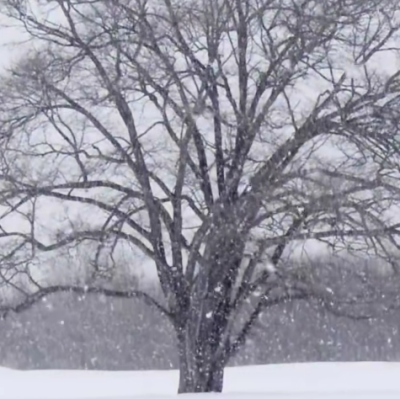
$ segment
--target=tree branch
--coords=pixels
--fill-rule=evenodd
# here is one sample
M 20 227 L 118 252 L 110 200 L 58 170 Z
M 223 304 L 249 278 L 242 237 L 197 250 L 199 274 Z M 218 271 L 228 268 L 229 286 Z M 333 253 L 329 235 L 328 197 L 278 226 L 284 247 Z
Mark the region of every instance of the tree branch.
M 54 285 L 56 286 L 45 287 L 41 287 L 40 290 L 33 294 L 29 294 L 23 302 L 12 306 L 0 306 L 0 313 L 4 319 L 6 317 L 11 313 L 20 313 L 28 309 L 48 296 L 59 293 L 72 293 L 82 295 L 90 295 L 94 294 L 109 297 L 128 299 L 142 299 L 146 303 L 156 309 L 162 314 L 170 319 L 173 317 L 171 312 L 148 294 L 139 290 L 125 291 L 121 291 L 99 287 L 93 287 L 66 285 Z

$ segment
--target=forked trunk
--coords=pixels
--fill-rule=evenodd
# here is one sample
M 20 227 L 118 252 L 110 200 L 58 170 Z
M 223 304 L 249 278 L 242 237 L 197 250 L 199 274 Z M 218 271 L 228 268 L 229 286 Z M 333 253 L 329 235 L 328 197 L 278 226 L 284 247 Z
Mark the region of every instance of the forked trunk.
M 214 234 L 210 234 L 209 240 L 206 245 L 204 258 L 208 259 L 207 265 L 200 268 L 190 293 L 190 304 L 180 321 L 177 331 L 180 363 L 180 372 L 179 393 L 202 392 L 222 392 L 226 354 L 224 349 L 226 345 L 228 323 L 231 313 L 231 306 L 232 288 L 238 273 L 244 249 L 243 238 L 238 233 L 237 227 L 226 215 L 226 219 L 219 221 L 220 227 L 215 228 Z

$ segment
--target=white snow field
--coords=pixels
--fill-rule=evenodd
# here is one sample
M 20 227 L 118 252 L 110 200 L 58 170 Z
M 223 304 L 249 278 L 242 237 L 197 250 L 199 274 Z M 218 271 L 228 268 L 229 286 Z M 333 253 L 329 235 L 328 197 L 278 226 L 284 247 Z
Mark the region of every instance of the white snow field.
M 223 399 L 344 399 L 400 399 L 400 363 L 310 363 L 300 364 L 257 366 L 231 368 L 227 369 Z M 0 399 L 154 399 L 167 399 L 175 395 L 178 379 L 177 371 L 139 371 L 130 372 L 86 371 L 19 371 L 0 368 Z M 208 399 L 221 395 L 208 394 Z M 186 398 L 194 395 L 185 395 Z

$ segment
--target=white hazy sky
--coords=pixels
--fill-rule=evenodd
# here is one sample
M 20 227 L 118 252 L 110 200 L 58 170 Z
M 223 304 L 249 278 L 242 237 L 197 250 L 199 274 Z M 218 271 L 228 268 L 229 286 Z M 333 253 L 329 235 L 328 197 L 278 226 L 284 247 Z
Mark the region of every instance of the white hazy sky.
M 20 30 L 12 27 L 4 27 L 10 23 L 0 14 L 0 71 L 3 70 L 24 53 L 24 51 L 31 46 L 20 42 L 24 40 L 24 36 Z M 374 58 L 370 61 L 369 66 L 378 70 L 382 74 L 390 74 L 396 72 L 400 67 L 398 51 L 393 51 L 390 53 L 386 53 Z M 321 82 L 317 83 L 311 83 L 305 80 L 304 84 L 300 84 L 296 89 L 295 95 L 298 96 L 299 102 L 307 100 L 312 101 L 322 91 Z M 361 67 L 357 68 L 352 64 L 349 58 L 349 54 L 339 54 L 342 64 L 345 68 L 349 77 L 357 77 L 361 71 Z M 308 255 L 313 256 L 318 252 L 318 247 L 314 242 L 310 241 L 306 246 L 300 244 L 296 247 L 295 252 L 299 253 L 306 251 Z M 328 146 L 324 146 L 320 151 L 321 158 L 325 157 L 332 158 L 333 150 Z M 49 255 L 50 262 L 54 262 L 53 258 Z M 57 213 L 57 209 L 53 209 L 53 215 Z M 141 262 L 146 263 L 145 259 L 141 258 Z M 399 44 L 394 42 L 395 46 Z M 400 215 L 400 211 L 396 214 Z M 15 43 L 19 43 L 17 46 Z

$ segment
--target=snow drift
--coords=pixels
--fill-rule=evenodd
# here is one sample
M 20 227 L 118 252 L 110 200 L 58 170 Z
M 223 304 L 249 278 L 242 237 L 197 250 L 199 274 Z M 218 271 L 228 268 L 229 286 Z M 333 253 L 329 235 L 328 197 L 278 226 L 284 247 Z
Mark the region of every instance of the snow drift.
M 400 363 L 311 363 L 307 364 L 295 364 L 241 367 L 227 369 L 225 382 L 224 399 L 256 399 L 260 398 L 299 399 L 313 398 L 342 399 L 383 399 L 400 398 Z M 176 371 L 105 372 L 101 371 L 20 371 L 0 368 L 0 399 L 121 399 L 136 398 L 150 395 L 152 399 L 159 399 L 175 395 L 178 383 L 178 375 Z M 206 395 L 212 399 L 212 394 Z

